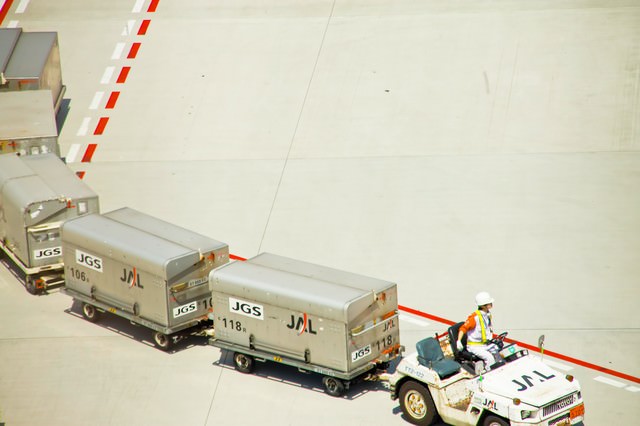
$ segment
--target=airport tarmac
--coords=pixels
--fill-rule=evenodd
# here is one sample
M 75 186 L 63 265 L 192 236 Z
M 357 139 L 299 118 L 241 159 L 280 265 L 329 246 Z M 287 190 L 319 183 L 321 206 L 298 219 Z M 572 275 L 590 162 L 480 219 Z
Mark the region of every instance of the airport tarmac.
M 68 111 L 59 141 L 68 163 L 100 195 L 102 212 L 128 206 L 228 243 L 232 253 L 247 258 L 266 251 L 397 282 L 401 305 L 457 322 L 473 311 L 473 295 L 485 289 L 495 297 L 495 328 L 531 345 L 544 333 L 548 350 L 580 361 L 575 363 L 547 356 L 546 360 L 580 380 L 586 403 L 586 425 L 637 424 L 640 417 L 640 318 L 635 311 L 640 295 L 640 3 L 631 0 L 442 2 L 408 0 L 324 1 L 256 0 L 171 2 L 167 0 L 0 0 L 0 24 L 35 31 L 58 31 Z M 171 354 L 153 348 L 148 331 L 112 316 L 95 325 L 83 320 L 72 300 L 58 291 L 32 297 L 6 267 L 0 264 L 0 423 L 14 425 L 245 425 L 408 424 L 381 383 L 357 384 L 343 399 L 323 394 L 319 378 L 282 366 L 261 363 L 253 376 L 234 371 L 227 356 L 198 336 L 182 342 Z M 410 352 L 419 339 L 447 329 L 444 323 L 402 311 L 401 341 Z M 606 368 L 617 374 L 602 373 L 587 364 Z

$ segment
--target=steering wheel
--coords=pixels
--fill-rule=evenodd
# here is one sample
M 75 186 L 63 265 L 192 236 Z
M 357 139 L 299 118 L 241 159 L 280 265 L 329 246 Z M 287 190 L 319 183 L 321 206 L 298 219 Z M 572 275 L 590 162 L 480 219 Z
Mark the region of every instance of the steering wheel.
M 504 340 L 508 334 L 508 332 L 503 332 L 494 338 L 490 340 L 490 343 L 494 344 L 501 350 L 504 346 Z

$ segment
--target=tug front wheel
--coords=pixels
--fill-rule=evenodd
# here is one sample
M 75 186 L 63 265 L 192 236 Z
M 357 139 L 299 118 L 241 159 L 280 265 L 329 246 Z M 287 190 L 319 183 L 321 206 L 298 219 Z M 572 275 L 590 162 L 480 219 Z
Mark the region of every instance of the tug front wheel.
M 496 416 L 488 416 L 483 423 L 483 426 L 508 426 L 509 424 L 508 422 L 501 418 Z
M 421 384 L 414 381 L 407 381 L 401 386 L 399 394 L 400 404 L 402 411 L 409 422 L 413 424 L 422 426 L 431 425 L 437 416 L 437 411 L 429 390 Z

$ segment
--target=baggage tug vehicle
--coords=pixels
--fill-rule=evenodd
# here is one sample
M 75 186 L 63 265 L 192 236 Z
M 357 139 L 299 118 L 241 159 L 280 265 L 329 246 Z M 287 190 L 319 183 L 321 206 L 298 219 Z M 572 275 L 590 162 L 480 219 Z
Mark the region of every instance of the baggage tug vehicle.
M 500 348 L 500 360 L 484 373 L 476 374 L 483 362 L 464 349 L 458 352 L 455 344 L 461 322 L 449 328 L 448 333 L 439 338 L 429 337 L 416 343 L 416 352 L 404 358 L 389 379 L 391 398 L 400 400 L 400 406 L 407 421 L 417 425 L 431 425 L 439 417 L 448 424 L 492 426 L 519 425 L 558 426 L 583 425 L 584 404 L 579 383 L 573 377 L 554 370 L 543 362 L 540 356 L 530 355 L 527 349 L 518 347 L 514 344 L 504 345 L 505 332 L 491 341 Z M 543 337 L 538 344 L 542 350 Z

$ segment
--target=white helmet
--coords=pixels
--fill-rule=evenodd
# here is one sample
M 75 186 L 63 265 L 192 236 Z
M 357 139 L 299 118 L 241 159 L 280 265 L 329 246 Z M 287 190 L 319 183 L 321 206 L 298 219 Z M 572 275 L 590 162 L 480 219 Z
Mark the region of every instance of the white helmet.
M 493 304 L 494 300 L 490 295 L 488 292 L 481 292 L 476 295 L 475 299 L 477 307 L 478 306 L 483 306 L 489 304 Z

